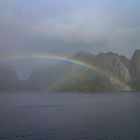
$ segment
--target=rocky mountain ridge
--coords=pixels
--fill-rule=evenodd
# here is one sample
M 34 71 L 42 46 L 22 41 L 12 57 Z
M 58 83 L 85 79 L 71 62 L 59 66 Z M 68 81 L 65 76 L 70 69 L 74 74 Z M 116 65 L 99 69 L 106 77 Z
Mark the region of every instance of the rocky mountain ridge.
M 33 71 L 28 81 L 28 90 L 33 89 L 33 87 L 35 87 L 40 90 L 44 90 L 61 91 L 111 91 L 125 91 L 126 89 L 124 85 L 128 87 L 133 90 L 138 90 L 139 84 L 139 79 L 140 71 L 139 66 L 140 66 L 139 62 L 140 58 L 140 51 L 136 50 L 131 60 L 127 59 L 125 56 L 121 56 L 112 52 L 104 53 L 99 53 L 98 55 L 94 55 L 86 52 L 80 52 L 78 53 L 74 56 L 72 58 L 84 63 L 92 66 L 100 70 L 92 70 L 88 68 L 79 66 L 80 65 L 74 64 L 69 64 L 61 62 L 56 65 L 49 68 L 40 68 L 37 70 Z M 115 81 L 111 79 L 113 79 L 118 79 Z M 31 89 L 30 85 L 31 83 L 32 87 Z M 136 86 L 133 85 L 138 85 Z
M 124 56 L 116 54 L 112 52 L 102 53 L 95 55 L 85 52 L 79 52 L 74 56 L 69 59 L 73 59 L 73 63 L 61 62 L 54 65 L 40 67 L 32 72 L 28 80 L 24 82 L 20 81 L 17 76 L 16 72 L 12 70 L 8 67 L 1 65 L 0 70 L 0 91 L 17 91 L 15 90 L 24 91 L 47 91 L 45 90 L 54 91 L 64 91 L 79 92 L 108 91 L 126 91 L 131 90 L 133 91 L 140 90 L 140 50 L 136 50 L 130 60 Z M 74 60 L 79 61 L 79 64 L 75 63 L 74 64 Z M 81 66 L 80 63 L 83 63 Z

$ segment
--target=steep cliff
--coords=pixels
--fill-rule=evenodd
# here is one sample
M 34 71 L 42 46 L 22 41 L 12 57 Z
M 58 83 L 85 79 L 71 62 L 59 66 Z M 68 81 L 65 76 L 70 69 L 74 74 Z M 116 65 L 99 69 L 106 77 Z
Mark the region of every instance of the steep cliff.
M 136 50 L 134 53 L 130 62 L 130 64 L 129 68 L 132 79 L 131 83 L 134 89 L 139 90 L 140 90 L 140 50 Z

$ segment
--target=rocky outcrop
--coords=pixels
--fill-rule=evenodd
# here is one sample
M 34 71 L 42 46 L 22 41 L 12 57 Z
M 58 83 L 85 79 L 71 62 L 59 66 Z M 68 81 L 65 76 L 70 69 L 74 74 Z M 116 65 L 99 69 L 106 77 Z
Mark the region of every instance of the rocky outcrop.
M 96 56 L 96 60 L 95 61 L 96 65 L 97 65 L 107 73 L 109 73 L 109 75 L 112 75 L 123 81 L 128 82 L 130 79 L 130 75 L 129 70 L 127 64 L 126 60 L 127 61 L 129 61 L 129 60 L 123 56 L 118 56 L 120 55 L 110 52 L 106 53 L 101 53 Z M 125 60 L 123 59 L 125 58 Z
M 134 55 L 133 55 L 131 60 L 130 63 L 130 72 L 132 76 L 133 80 L 135 80 L 140 81 L 140 50 L 136 50 L 134 53 Z
M 121 55 L 120 58 L 122 62 L 129 71 L 129 64 L 130 60 L 124 56 Z
M 140 89 L 140 50 L 136 50 L 134 53 L 130 62 L 129 70 L 132 78 L 131 85 L 132 83 L 133 88 L 137 90 L 138 89 Z

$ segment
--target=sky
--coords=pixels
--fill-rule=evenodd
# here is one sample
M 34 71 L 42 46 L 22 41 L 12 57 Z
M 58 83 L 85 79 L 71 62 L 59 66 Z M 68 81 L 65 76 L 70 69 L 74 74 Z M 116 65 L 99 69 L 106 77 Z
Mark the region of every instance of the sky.
M 4 55 L 4 56 L 18 53 L 23 52 L 42 52 L 62 54 L 72 55 L 80 51 L 85 51 L 90 52 L 94 54 L 101 52 L 105 52 L 112 51 L 126 56 L 130 58 L 135 50 L 136 49 L 140 49 L 140 17 L 139 19 L 140 11 L 140 0 L 0 0 L 0 57 Z M 28 65 L 30 66 L 30 62 Z

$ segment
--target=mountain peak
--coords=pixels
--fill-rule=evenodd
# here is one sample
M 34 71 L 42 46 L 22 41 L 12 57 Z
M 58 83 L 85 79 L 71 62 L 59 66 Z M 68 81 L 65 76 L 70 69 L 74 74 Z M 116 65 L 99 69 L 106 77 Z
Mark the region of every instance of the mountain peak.
M 80 57 L 83 56 L 81 57 L 86 56 L 94 56 L 94 55 L 88 52 L 83 51 L 79 51 L 81 52 L 76 53 L 75 57 Z
M 138 50 L 135 50 L 134 54 L 133 55 L 133 56 L 140 55 L 140 50 L 136 49 Z
M 95 56 L 92 54 L 87 52 L 81 51 L 82 52 L 78 52 L 73 58 L 80 60 L 82 60 L 90 63 L 94 60 Z
M 109 52 L 105 53 L 101 52 L 103 53 L 100 53 L 96 55 L 97 57 L 106 56 L 115 57 L 119 57 L 119 55 L 113 52 Z

